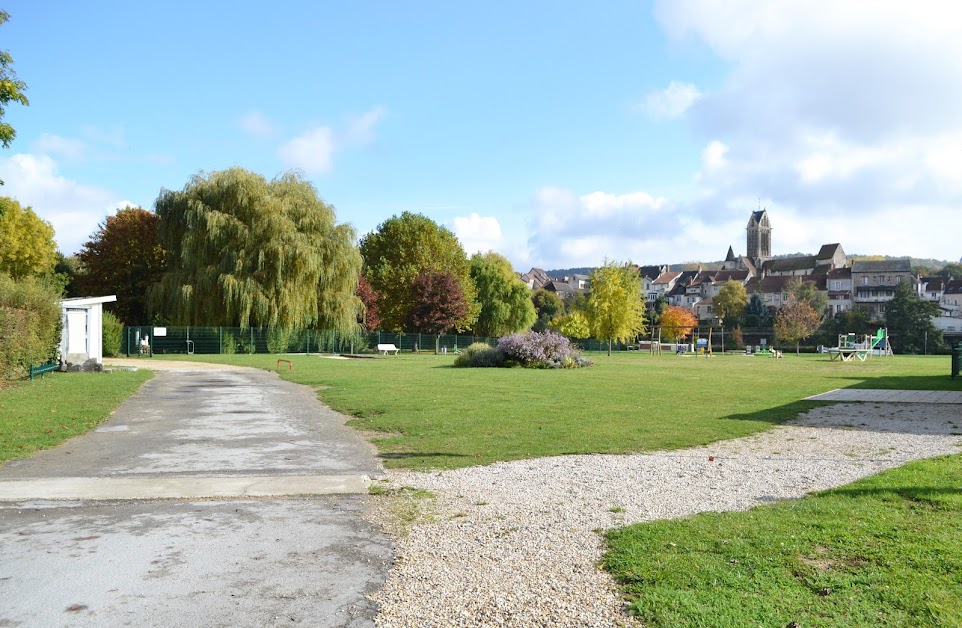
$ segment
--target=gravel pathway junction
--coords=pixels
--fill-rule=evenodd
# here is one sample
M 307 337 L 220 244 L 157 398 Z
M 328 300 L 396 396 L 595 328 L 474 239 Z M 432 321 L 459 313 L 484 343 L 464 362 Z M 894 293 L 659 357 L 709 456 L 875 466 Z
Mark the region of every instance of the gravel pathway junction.
M 695 448 L 647 454 L 563 456 L 510 462 L 439 472 L 389 472 L 384 488 L 409 487 L 433 492 L 434 498 L 410 498 L 415 520 L 404 524 L 398 520 L 398 498 L 384 501 L 372 515 L 380 521 L 393 520 L 397 538 L 396 563 L 382 589 L 374 596 L 381 609 L 376 619 L 377 626 L 607 626 L 632 625 L 611 578 L 596 566 L 603 552 L 603 530 L 647 520 L 682 517 L 701 512 L 741 510 L 778 499 L 798 498 L 810 492 L 839 486 L 912 460 L 962 452 L 962 412 L 957 404 L 920 404 L 844 403 L 813 409 L 795 421 L 760 434 Z

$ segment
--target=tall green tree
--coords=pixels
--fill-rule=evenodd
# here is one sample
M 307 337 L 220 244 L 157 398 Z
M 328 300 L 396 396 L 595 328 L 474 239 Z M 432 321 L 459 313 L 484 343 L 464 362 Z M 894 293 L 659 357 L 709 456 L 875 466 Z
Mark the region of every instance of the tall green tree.
M 364 263 L 364 274 L 371 287 L 379 294 L 379 310 L 385 330 L 402 332 L 415 305 L 412 290 L 416 278 L 430 271 L 448 271 L 456 278 L 469 305 L 469 311 L 464 320 L 458 325 L 458 329 L 470 329 L 477 319 L 479 309 L 466 255 L 454 233 L 422 215 L 405 212 L 387 220 L 360 241 L 360 250 Z
M 160 281 L 165 269 L 165 251 L 160 242 L 158 230 L 159 219 L 156 214 L 138 207 L 127 207 L 106 218 L 83 246 L 77 256 L 82 270 L 75 280 L 75 289 L 87 296 L 116 295 L 118 300 L 109 307 L 120 321 L 128 325 L 144 325 L 149 323 L 147 294 L 150 287 Z
M 769 327 L 772 323 L 772 315 L 762 299 L 758 294 L 753 294 L 749 300 L 744 312 L 744 318 L 745 326 L 750 328 Z
M 57 262 L 57 254 L 53 227 L 34 213 L 30 207 L 23 208 L 17 200 L 0 196 L 0 271 L 17 278 L 51 272 Z
M 817 312 L 821 315 L 825 312 L 828 300 L 827 295 L 819 291 L 815 283 L 809 280 L 804 280 L 800 277 L 793 277 L 788 283 L 786 287 L 787 292 L 793 300 L 806 302 Z
M 553 320 L 564 315 L 565 311 L 564 303 L 557 293 L 540 288 L 534 291 L 531 296 L 532 303 L 535 309 L 537 318 L 532 328 L 534 331 L 541 332 L 548 329 Z
M 900 353 L 916 354 L 926 352 L 938 352 L 944 350 L 944 339 L 941 330 L 935 327 L 931 318 L 940 314 L 939 304 L 919 298 L 907 281 L 897 284 L 893 299 L 886 303 L 885 312 L 885 322 L 892 340 L 893 349 Z
M 741 282 L 730 280 L 719 290 L 719 294 L 712 299 L 713 309 L 716 316 L 724 321 L 724 323 L 730 327 L 734 327 L 737 323 L 743 314 L 748 300 L 747 292 L 745 287 Z
M 15 137 L 16 133 L 12 126 L 3 121 L 7 105 L 12 102 L 26 106 L 30 104 L 23 93 L 26 89 L 26 84 L 17 78 L 17 74 L 12 67 L 13 59 L 8 51 L 0 49 L 0 143 L 4 148 L 8 148 Z M 8 12 L 0 10 L 0 25 L 6 23 L 10 17 Z
M 612 342 L 617 341 L 624 342 L 633 341 L 636 337 L 645 332 L 646 326 L 645 312 L 646 308 L 642 293 L 640 276 L 633 268 L 607 261 L 603 266 L 595 270 L 591 279 L 591 293 L 588 300 L 587 316 L 592 334 L 600 340 L 606 340 L 608 344 L 608 355 L 610 355 Z
M 348 225 L 336 223 L 334 208 L 322 201 L 313 186 L 296 173 L 288 173 L 272 181 L 240 168 L 195 175 L 181 192 L 163 190 L 156 203 L 162 245 L 167 252 L 167 270 L 151 291 L 150 300 L 155 312 L 165 315 L 173 324 L 276 327 L 285 328 L 311 327 L 346 332 L 357 331 L 362 305 L 355 293 L 362 261 L 354 243 L 354 230 Z
M 527 285 L 521 281 L 506 258 L 495 252 L 473 254 L 470 260 L 470 275 L 475 288 L 480 309 L 474 328 L 476 335 L 485 336 L 503 336 L 529 329 L 535 321 L 537 316 L 531 297 L 531 292 Z

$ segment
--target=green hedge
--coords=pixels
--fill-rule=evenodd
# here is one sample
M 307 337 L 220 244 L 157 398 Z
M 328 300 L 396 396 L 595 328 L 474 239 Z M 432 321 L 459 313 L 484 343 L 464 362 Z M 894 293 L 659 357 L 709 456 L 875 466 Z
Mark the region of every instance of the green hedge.
M 38 365 L 55 357 L 61 334 L 61 309 L 59 303 L 63 288 L 53 279 L 31 277 L 15 280 L 4 274 L 0 274 L 0 379 L 17 379 L 25 377 L 30 364 Z

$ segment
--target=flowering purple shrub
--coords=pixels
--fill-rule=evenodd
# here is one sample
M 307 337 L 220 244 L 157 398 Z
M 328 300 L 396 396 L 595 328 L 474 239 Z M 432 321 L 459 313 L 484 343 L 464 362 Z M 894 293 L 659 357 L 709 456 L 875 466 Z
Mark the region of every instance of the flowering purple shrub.
M 566 337 L 550 330 L 542 332 L 528 332 L 524 334 L 514 334 L 501 338 L 498 342 L 497 348 L 504 354 L 506 360 L 513 361 L 527 367 L 548 367 L 559 368 L 573 366 L 574 350 Z

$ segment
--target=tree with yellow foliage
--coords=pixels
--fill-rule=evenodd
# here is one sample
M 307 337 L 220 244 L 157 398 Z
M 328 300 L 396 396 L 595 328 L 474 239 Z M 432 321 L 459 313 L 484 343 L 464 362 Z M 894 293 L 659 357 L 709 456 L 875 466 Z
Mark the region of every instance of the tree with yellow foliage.
M 23 208 L 17 200 L 0 196 L 0 271 L 18 279 L 32 275 L 44 274 L 52 270 L 56 262 L 56 247 L 53 227 L 34 213 L 30 207 Z

